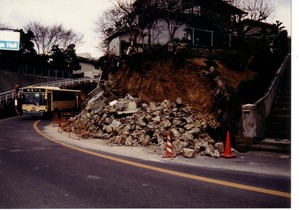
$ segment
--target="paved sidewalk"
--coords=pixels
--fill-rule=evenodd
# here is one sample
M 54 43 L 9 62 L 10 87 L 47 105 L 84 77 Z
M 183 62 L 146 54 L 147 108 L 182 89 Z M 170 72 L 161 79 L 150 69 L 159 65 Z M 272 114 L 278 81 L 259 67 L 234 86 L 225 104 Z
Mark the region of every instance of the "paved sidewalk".
M 38 128 L 46 135 L 59 142 L 77 147 L 98 152 L 102 152 L 120 155 L 122 156 L 141 159 L 148 161 L 153 161 L 174 164 L 182 164 L 197 167 L 220 168 L 227 170 L 231 170 L 254 173 L 273 175 L 273 174 L 287 177 L 291 177 L 291 159 L 289 155 L 284 155 L 275 153 L 263 152 L 256 152 L 252 151 L 245 153 L 241 153 L 235 152 L 237 157 L 232 159 L 218 158 L 215 159 L 210 157 L 197 155 L 195 158 L 190 159 L 182 156 L 178 156 L 174 159 L 162 158 L 163 154 L 154 153 L 145 147 L 135 147 L 123 146 L 109 145 L 107 140 L 95 139 L 79 139 L 72 133 L 70 138 L 68 133 L 64 132 L 58 132 L 58 127 L 53 127 L 52 123 L 44 122 L 40 122 Z

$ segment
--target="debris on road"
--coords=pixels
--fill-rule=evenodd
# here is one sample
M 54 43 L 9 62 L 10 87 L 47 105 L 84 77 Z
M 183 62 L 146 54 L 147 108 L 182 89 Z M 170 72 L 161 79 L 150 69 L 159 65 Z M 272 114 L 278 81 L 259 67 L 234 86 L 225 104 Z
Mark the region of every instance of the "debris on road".
M 208 124 L 212 127 L 217 126 L 217 122 L 213 121 L 214 117 L 209 114 L 201 115 L 192 112 L 191 108 L 182 106 L 183 103 L 181 97 L 174 102 L 167 100 L 160 102 L 141 103 L 139 99 L 128 95 L 125 97 L 110 101 L 101 94 L 100 99 L 89 104 L 80 114 L 70 119 L 74 131 L 80 129 L 82 134 L 81 138 L 91 138 L 108 139 L 110 143 L 118 145 L 133 146 L 154 146 L 156 151 L 162 154 L 165 148 L 167 131 L 171 131 L 171 137 L 174 153 L 177 155 L 182 155 L 189 158 L 195 157 L 195 154 L 206 155 L 213 157 L 218 158 L 223 151 L 223 142 L 217 142 L 208 135 L 205 131 Z

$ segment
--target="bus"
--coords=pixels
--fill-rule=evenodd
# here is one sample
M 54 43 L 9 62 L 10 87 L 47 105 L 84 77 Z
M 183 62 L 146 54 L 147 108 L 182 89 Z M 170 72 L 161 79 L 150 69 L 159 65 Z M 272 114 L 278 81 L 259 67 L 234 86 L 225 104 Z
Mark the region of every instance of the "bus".
M 23 115 L 38 116 L 50 116 L 54 113 L 57 113 L 65 111 L 76 111 L 80 110 L 80 99 L 81 91 L 79 90 L 61 89 L 58 87 L 29 86 L 25 88 L 24 87 L 22 96 L 23 100 L 22 101 L 22 107 Z

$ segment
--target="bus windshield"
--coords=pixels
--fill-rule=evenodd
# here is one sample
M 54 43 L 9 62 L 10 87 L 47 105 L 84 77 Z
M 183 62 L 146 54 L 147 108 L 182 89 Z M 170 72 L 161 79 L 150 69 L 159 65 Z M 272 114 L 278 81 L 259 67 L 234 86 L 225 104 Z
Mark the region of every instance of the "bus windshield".
M 31 104 L 39 106 L 42 105 L 46 105 L 45 93 L 24 93 L 24 103 L 27 104 Z

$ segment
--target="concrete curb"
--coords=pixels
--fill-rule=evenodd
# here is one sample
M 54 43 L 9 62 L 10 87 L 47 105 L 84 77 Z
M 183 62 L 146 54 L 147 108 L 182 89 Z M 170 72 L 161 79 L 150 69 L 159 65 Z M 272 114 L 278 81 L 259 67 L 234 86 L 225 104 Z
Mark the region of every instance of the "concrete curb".
M 162 154 L 156 154 L 144 147 L 135 147 L 111 145 L 108 144 L 108 140 L 94 139 L 84 139 L 78 140 L 73 133 L 70 138 L 67 132 L 58 133 L 58 127 L 55 127 L 50 123 L 43 121 L 37 126 L 44 135 L 48 136 L 58 142 L 76 147 L 94 151 L 99 153 L 103 152 L 106 154 L 116 155 L 130 158 L 141 159 L 141 160 L 183 165 L 195 167 L 202 167 L 237 171 L 270 175 L 278 175 L 286 177 L 291 177 L 291 160 L 290 156 L 276 153 L 252 151 L 253 152 L 241 153 L 235 152 L 237 157 L 232 159 L 219 158 L 215 159 L 210 157 L 197 155 L 195 158 L 189 159 L 182 156 L 178 156 L 173 159 L 166 159 L 162 157 Z

